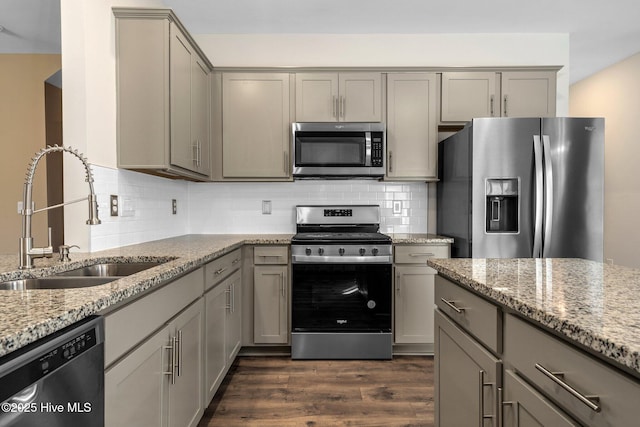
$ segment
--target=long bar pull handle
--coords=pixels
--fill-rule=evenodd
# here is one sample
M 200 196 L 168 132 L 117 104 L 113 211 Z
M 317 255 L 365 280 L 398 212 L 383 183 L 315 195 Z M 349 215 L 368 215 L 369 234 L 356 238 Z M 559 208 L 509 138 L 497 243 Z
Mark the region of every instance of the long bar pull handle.
M 235 283 L 233 283 L 230 285 L 231 293 L 231 313 L 235 313 Z
M 479 426 L 484 426 L 484 419 L 493 419 L 495 415 L 486 415 L 484 412 L 484 387 L 492 387 L 495 383 L 484 383 L 484 377 L 486 373 L 484 370 L 480 370 L 479 373 L 479 391 L 478 389 L 479 395 Z
M 508 108 L 507 110 L 508 95 L 504 95 L 503 99 L 504 113 L 504 117 L 508 117 Z
M 289 170 L 289 165 L 288 167 L 289 159 L 289 155 L 288 151 L 285 150 L 284 153 L 284 166 L 283 164 L 284 173 L 287 174 Z
M 340 117 L 343 118 L 345 117 L 346 107 L 346 101 L 345 97 L 341 95 L 340 98 Z
M 226 301 L 225 308 L 229 310 L 230 313 L 231 311 L 231 286 L 229 286 L 225 291 L 226 297 L 227 295 Z
M 393 151 L 389 150 L 388 155 L 388 164 L 389 164 L 388 168 L 389 172 L 393 172 L 393 157 L 392 152 Z
M 433 257 L 436 255 L 433 253 L 410 253 L 409 256 L 412 257 Z
M 454 303 L 454 301 L 449 301 L 444 298 L 440 298 L 442 299 L 440 300 L 457 313 L 460 314 L 464 312 L 465 310 L 465 308 L 457 307 Z
M 536 362 L 535 368 L 558 385 L 593 411 L 598 413 L 601 412 L 601 407 L 599 404 L 600 400 L 598 396 L 588 396 L 581 393 L 573 387 L 565 382 L 563 379 L 564 374 L 557 372 L 552 372 Z
M 285 275 L 283 272 L 282 277 L 282 296 L 285 297 Z
M 554 178 L 551 154 L 550 140 L 548 135 L 543 135 L 544 162 L 545 180 L 544 186 L 545 192 L 545 207 L 543 245 L 542 257 L 548 257 L 548 245 L 545 243 L 550 240 L 553 230 L 553 208 L 554 186 Z
M 494 95 L 491 95 L 490 98 L 490 116 L 493 117 L 494 117 Z
M 337 114 L 337 110 L 338 98 L 335 96 L 333 96 L 332 103 L 332 117 L 333 117 L 337 119 L 338 118 Z
M 181 376 L 182 370 L 182 353 L 183 349 L 182 330 L 179 330 L 176 337 L 174 339 L 176 340 L 176 344 L 175 344 L 177 349 L 176 351 L 177 355 L 176 362 L 176 368 L 177 376 Z
M 534 243 L 532 256 L 535 258 L 542 256 L 542 235 L 544 192 L 543 167 L 542 163 L 543 161 L 542 146 L 539 134 L 533 136 L 534 160 L 535 190 L 535 202 L 534 225 Z
M 164 350 L 169 350 L 169 352 L 171 356 L 171 358 L 169 362 L 169 371 L 162 372 L 165 376 L 166 375 L 170 376 L 171 384 L 175 384 L 175 367 L 174 363 L 176 355 L 175 352 L 175 342 L 174 338 L 171 338 L 170 343 L 170 345 L 164 346 L 163 347 Z

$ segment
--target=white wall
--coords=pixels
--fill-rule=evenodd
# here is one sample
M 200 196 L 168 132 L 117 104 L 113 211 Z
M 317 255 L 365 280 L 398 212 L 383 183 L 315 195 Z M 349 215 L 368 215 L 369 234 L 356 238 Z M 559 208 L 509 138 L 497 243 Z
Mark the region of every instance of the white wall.
M 107 180 L 105 184 L 97 182 L 102 219 L 108 227 L 85 227 L 86 207 L 83 203 L 65 209 L 66 242 L 82 246 L 84 250 L 98 250 L 119 243 L 153 240 L 158 235 L 149 231 L 144 218 L 107 220 L 109 189 L 115 182 L 126 182 L 126 188 L 137 188 L 140 193 L 159 192 L 157 204 L 171 193 L 175 182 L 156 178 L 150 182 L 148 176 L 113 170 L 116 166 L 116 96 L 114 19 L 111 6 L 163 7 L 162 0 L 115 0 L 87 1 L 61 0 L 64 138 L 65 145 L 71 145 L 87 155 L 89 162 L 111 171 L 97 173 L 98 178 Z M 495 66 L 554 65 L 565 66 L 558 74 L 557 110 L 559 115 L 567 113 L 569 34 L 513 34 L 353 35 L 306 35 L 196 35 L 196 39 L 215 66 Z M 193 217 L 189 219 L 188 231 L 217 230 L 233 233 L 236 227 L 222 228 L 211 222 L 204 226 L 195 219 L 211 207 L 212 200 L 228 190 L 220 184 L 202 184 L 193 191 L 203 192 L 198 200 L 189 200 L 188 208 Z M 65 169 L 65 193 L 69 199 L 87 194 L 80 162 L 67 162 Z M 183 218 L 171 217 L 161 226 L 176 233 L 184 233 Z M 299 193 L 305 193 L 304 183 L 268 184 L 268 193 L 289 185 Z M 348 183 L 336 193 L 355 194 Z M 110 221 L 130 222 L 127 226 L 115 227 Z M 346 197 L 345 202 L 357 202 L 357 195 Z M 428 197 L 425 191 L 420 193 L 425 205 Z M 141 202 L 140 211 L 147 211 L 146 202 Z M 118 233 L 127 234 L 118 242 Z M 273 229 L 280 229 L 284 223 L 279 223 Z
M 605 118 L 605 212 L 604 245 L 605 259 L 610 259 L 617 264 L 640 268 L 640 234 L 638 230 L 638 218 L 640 218 L 640 169 L 637 164 L 640 157 L 640 147 L 637 124 L 640 112 L 640 54 L 639 53 L 571 86 L 570 91 L 570 114 L 577 116 L 596 116 Z

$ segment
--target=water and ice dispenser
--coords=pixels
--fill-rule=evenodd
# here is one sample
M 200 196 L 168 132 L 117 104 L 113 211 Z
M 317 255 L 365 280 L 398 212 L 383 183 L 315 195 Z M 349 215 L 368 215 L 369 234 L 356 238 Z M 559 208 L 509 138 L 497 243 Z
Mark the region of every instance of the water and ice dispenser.
M 486 208 L 485 212 L 487 233 L 517 233 L 519 230 L 519 182 L 518 178 L 495 178 L 486 180 L 485 195 L 486 193 Z

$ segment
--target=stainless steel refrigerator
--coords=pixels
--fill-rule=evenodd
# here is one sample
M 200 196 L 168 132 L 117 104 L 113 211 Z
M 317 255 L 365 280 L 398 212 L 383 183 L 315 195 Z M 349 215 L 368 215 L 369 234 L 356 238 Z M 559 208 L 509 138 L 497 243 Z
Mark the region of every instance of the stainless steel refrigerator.
M 477 258 L 574 257 L 603 261 L 604 118 L 482 118 L 472 120 L 460 131 L 439 143 L 439 181 L 437 185 L 437 234 L 453 237 L 452 256 Z

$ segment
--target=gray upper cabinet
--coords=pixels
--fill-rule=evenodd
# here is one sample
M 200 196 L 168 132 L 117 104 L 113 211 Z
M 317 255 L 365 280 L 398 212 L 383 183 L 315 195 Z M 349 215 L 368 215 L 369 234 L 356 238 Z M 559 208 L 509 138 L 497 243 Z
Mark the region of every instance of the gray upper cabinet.
M 320 72 L 316 73 L 296 73 L 296 122 L 334 122 L 338 121 L 351 122 L 380 122 L 382 118 L 382 74 L 378 72 L 345 72 L 341 73 Z
M 486 117 L 554 117 L 556 113 L 556 70 L 532 70 L 530 71 L 514 71 L 492 72 L 475 71 L 463 72 L 443 72 L 441 83 L 441 112 L 440 120 L 441 124 L 466 122 L 473 118 Z
M 408 180 L 432 180 L 437 178 L 437 167 L 436 78 L 436 73 L 388 73 L 387 81 L 387 177 L 391 179 Z
M 208 180 L 210 176 L 210 122 L 211 100 L 210 77 L 212 66 L 170 9 L 147 9 L 113 8 L 116 19 L 117 95 L 117 113 L 118 167 L 174 177 L 184 177 L 196 180 Z

